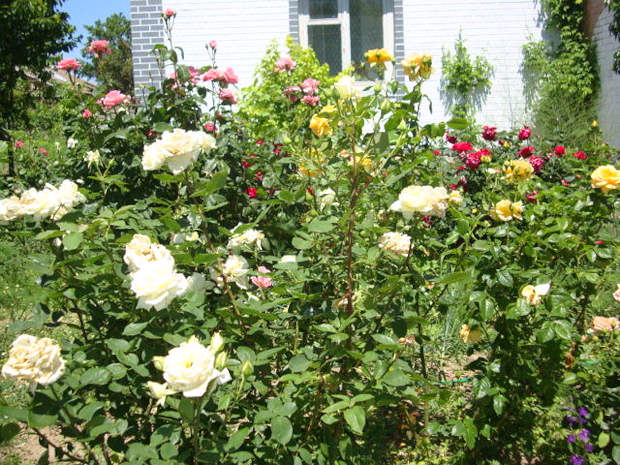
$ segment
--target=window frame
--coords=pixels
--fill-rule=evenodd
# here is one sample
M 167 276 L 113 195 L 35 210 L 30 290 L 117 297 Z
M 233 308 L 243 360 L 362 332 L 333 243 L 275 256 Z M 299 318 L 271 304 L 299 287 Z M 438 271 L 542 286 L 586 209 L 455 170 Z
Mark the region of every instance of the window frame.
M 299 5 L 299 43 L 305 47 L 309 47 L 308 38 L 308 26 L 317 25 L 336 25 L 340 26 L 341 38 L 341 58 L 343 70 L 351 66 L 351 46 L 349 5 L 351 1 L 360 1 L 358 0 L 337 0 L 338 4 L 338 13 L 336 17 L 330 18 L 310 19 L 309 6 L 310 0 L 300 0 Z M 393 54 L 395 52 L 394 25 L 394 0 L 382 0 L 383 48 Z

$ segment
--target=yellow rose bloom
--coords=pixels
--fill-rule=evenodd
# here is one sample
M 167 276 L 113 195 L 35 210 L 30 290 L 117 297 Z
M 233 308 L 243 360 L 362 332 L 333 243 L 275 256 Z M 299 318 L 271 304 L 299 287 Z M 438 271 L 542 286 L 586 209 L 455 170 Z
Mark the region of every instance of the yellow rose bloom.
M 371 171 L 374 167 L 374 163 L 372 159 L 366 155 L 352 155 L 349 160 L 349 165 L 358 169 L 362 169 L 366 171 Z
M 411 54 L 401 61 L 401 65 L 405 73 L 409 78 L 410 80 L 414 80 L 418 78 L 428 79 L 432 72 L 432 57 L 427 54 Z
M 521 292 L 521 296 L 525 299 L 528 304 L 533 305 L 539 305 L 542 300 L 542 296 L 547 295 L 550 289 L 550 283 L 546 283 L 538 285 L 535 286 L 531 285 L 527 285 L 523 288 Z
M 385 49 L 374 49 L 366 51 L 365 55 L 367 60 L 371 66 L 384 66 L 385 62 L 392 61 L 394 60 L 393 56 Z
M 457 205 L 462 203 L 463 202 L 463 198 L 461 192 L 457 190 L 450 192 L 448 199 L 449 202 Z
M 312 116 L 309 126 L 310 128 L 317 137 L 328 136 L 332 134 L 332 129 L 329 124 L 329 119 L 321 117 L 316 114 Z
M 312 149 L 309 159 L 306 153 L 305 160 L 298 162 L 298 171 L 302 174 L 311 177 L 318 177 L 322 172 L 321 168 L 322 164 L 326 161 L 325 157 L 321 154 L 315 149 Z
M 482 334 L 479 328 L 473 328 L 475 329 L 470 328 L 468 324 L 464 324 L 461 328 L 459 334 L 460 337 L 464 342 L 472 344 L 478 343 L 481 340 Z
M 319 113 L 322 114 L 332 114 L 337 112 L 337 108 L 333 105 L 329 104 L 329 105 L 324 106 Z
M 507 222 L 513 219 L 522 219 L 523 205 L 521 201 L 513 203 L 509 200 L 501 200 L 491 209 L 490 214 L 495 220 Z
M 503 170 L 506 180 L 510 182 L 516 182 L 525 181 L 531 178 L 534 174 L 534 170 L 531 164 L 527 160 L 521 159 L 516 160 L 511 160 L 504 163 Z
M 598 188 L 602 190 L 602 192 L 607 193 L 611 190 L 619 189 L 620 183 L 620 171 L 616 169 L 613 165 L 605 165 L 599 167 L 592 172 L 591 177 L 592 182 L 591 184 L 593 188 Z

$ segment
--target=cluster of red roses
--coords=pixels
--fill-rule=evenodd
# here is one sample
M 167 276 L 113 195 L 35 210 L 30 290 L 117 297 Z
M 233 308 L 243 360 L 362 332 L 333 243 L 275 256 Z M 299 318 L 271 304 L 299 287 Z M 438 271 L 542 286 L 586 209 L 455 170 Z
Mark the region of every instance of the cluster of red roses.
M 241 166 L 246 170 L 250 168 L 256 158 L 256 153 L 249 153 L 247 159 L 241 161 Z M 243 191 L 252 199 L 258 198 L 259 192 L 258 187 L 250 186 Z M 288 153 L 282 153 L 282 147 L 285 145 L 281 143 L 273 143 L 273 154 L 280 156 L 288 156 Z M 250 174 L 255 182 L 262 182 L 264 174 L 260 170 Z M 255 142 L 259 146 L 263 146 L 266 142 L 260 138 Z M 276 189 L 272 187 L 266 191 L 269 195 L 273 195 Z

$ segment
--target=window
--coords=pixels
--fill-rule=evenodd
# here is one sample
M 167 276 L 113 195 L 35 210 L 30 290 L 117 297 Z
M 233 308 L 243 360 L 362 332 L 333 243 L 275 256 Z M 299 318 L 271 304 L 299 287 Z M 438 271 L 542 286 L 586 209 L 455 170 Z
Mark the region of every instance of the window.
M 313 47 L 320 61 L 329 64 L 331 74 L 335 75 L 353 63 L 361 63 L 364 59 L 364 54 L 368 49 L 384 48 L 393 53 L 394 49 L 393 0 L 300 0 L 299 37 L 301 45 Z

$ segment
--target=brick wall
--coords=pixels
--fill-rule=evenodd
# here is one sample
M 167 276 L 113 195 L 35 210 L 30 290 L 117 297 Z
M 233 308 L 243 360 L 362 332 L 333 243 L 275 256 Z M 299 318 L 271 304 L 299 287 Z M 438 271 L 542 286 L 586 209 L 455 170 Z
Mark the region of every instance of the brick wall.
M 135 95 L 140 98 L 145 95 L 144 86 L 158 85 L 161 80 L 161 75 L 155 59 L 151 52 L 153 46 L 164 42 L 164 28 L 161 15 L 162 11 L 162 0 L 130 0 L 131 12 L 131 24 L 133 63 L 135 90 Z

